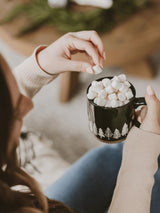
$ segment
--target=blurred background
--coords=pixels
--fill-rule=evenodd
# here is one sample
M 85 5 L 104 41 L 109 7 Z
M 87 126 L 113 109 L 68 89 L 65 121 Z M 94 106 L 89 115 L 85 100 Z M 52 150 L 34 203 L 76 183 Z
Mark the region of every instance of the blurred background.
M 53 141 L 53 149 L 57 151 L 66 162 L 72 163 L 92 147 L 100 146 L 103 144 L 93 137 L 88 129 L 86 102 L 86 89 L 89 83 L 93 80 L 99 77 L 116 75 L 120 73 L 125 73 L 129 81 L 133 83 L 137 91 L 137 96 L 144 96 L 146 85 L 151 84 L 154 88 L 159 98 L 160 96 L 160 0 L 154 0 L 74 0 L 70 1 L 64 0 L 14 0 L 10 1 L 6 0 L 0 0 L 0 51 L 5 57 L 12 69 L 16 66 L 32 53 L 35 47 L 40 44 L 50 44 L 60 36 L 66 32 L 82 30 L 96 30 L 100 35 L 103 41 L 107 55 L 104 72 L 102 74 L 94 76 L 87 74 L 67 73 L 60 76 L 53 82 L 43 88 L 33 99 L 35 107 L 27 116 L 24 123 L 28 129 L 40 132 Z M 85 56 L 78 54 L 73 57 L 78 60 L 86 60 Z M 115 147 L 115 145 L 107 145 Z

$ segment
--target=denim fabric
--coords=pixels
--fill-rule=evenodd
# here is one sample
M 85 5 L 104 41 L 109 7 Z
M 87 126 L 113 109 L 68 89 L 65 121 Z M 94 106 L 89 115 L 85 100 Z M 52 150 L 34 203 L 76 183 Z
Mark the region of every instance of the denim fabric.
M 160 213 L 160 157 L 159 155 L 158 162 L 158 169 L 154 177 L 155 179 L 155 181 L 152 191 L 151 204 L 150 213 Z
M 121 164 L 122 154 L 122 144 L 118 144 L 116 145 L 106 145 L 93 149 L 87 153 L 72 165 L 60 179 L 59 179 L 45 191 L 46 196 L 52 199 L 55 199 L 64 203 L 71 207 L 76 213 L 104 213 L 107 208 L 109 207 L 112 197 L 116 182 L 118 172 Z
M 45 192 L 46 196 L 53 199 L 63 202 L 71 208 L 77 213 L 107 213 L 107 210 L 111 202 L 113 193 L 115 186 L 118 173 L 121 164 L 123 143 L 113 145 L 104 145 L 100 147 L 92 149 L 88 152 L 71 166 L 65 173 L 62 177 L 58 179 L 55 183 L 47 188 Z M 151 209 L 151 213 L 160 213 L 160 168 L 155 176 L 155 184 L 153 188 L 152 195 Z

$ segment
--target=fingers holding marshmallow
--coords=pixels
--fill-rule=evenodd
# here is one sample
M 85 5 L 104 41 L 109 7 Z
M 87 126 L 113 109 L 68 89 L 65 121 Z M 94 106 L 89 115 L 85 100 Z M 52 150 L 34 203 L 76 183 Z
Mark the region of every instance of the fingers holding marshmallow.
M 94 74 L 100 74 L 103 70 L 100 66 L 96 65 L 94 67 L 93 65 Z

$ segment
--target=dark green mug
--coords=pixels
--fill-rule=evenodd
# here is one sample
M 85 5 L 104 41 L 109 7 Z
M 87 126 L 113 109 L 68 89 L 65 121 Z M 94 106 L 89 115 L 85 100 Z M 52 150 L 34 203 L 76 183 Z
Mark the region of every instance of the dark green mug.
M 103 142 L 110 143 L 115 143 L 120 142 L 124 140 L 128 134 L 128 133 L 132 126 L 136 123 L 138 123 L 136 119 L 135 110 L 138 107 L 142 105 L 146 105 L 145 98 L 143 97 L 136 97 L 136 91 L 133 85 L 130 82 L 130 89 L 132 90 L 133 94 L 133 98 L 130 99 L 128 103 L 122 106 L 114 108 L 108 107 L 102 107 L 95 104 L 93 100 L 91 100 L 87 99 L 87 108 L 88 116 L 89 128 L 92 133 L 100 140 Z M 105 78 L 101 78 L 96 80 L 97 81 L 101 81 Z M 90 84 L 87 89 L 87 93 L 88 93 L 89 87 L 92 85 Z M 108 77 L 107 78 L 111 79 L 114 77 Z

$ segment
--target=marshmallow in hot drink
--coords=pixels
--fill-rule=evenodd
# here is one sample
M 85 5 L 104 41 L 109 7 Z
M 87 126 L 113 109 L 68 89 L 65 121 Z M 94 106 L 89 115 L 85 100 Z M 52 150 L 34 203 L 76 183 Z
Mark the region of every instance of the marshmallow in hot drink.
M 96 98 L 96 94 L 97 96 L 96 92 L 92 91 L 90 91 L 87 95 L 88 100 L 89 99 L 93 99 Z
M 124 100 L 125 102 L 126 98 L 125 93 L 121 92 L 119 92 L 118 95 L 118 99 L 123 102 Z
M 119 90 L 122 86 L 122 83 L 118 80 L 113 80 L 111 85 L 115 90 Z
M 102 81 L 103 86 L 106 87 L 110 85 L 111 84 L 111 80 L 107 78 L 104 78 Z
M 124 80 L 124 85 L 128 87 L 130 87 L 131 86 L 129 82 L 126 80 L 125 82 Z
M 126 80 L 126 76 L 123 74 L 122 74 L 118 76 L 115 76 L 111 79 L 105 78 L 101 81 L 93 81 L 88 91 L 88 92 L 87 96 L 89 100 L 93 100 L 96 105 L 107 107 L 111 107 L 113 108 L 122 106 L 128 103 L 129 101 L 133 96 L 132 90 L 130 88 L 130 83 Z
M 126 75 L 124 74 L 122 74 L 118 76 L 118 79 L 123 82 L 124 82 L 128 79 L 126 79 Z M 127 82 L 129 83 L 128 80 Z
M 98 92 L 102 90 L 103 89 L 103 85 L 101 81 L 97 82 L 96 80 L 96 82 L 93 86 L 93 90 L 96 92 Z
M 105 105 L 105 107 L 112 107 L 111 102 L 112 101 L 107 101 Z
M 107 91 L 104 89 L 99 92 L 98 93 L 98 97 L 103 98 L 105 99 L 107 95 Z
M 108 98 L 111 102 L 113 100 L 117 100 L 117 96 L 114 92 L 113 94 L 108 95 Z
M 106 87 L 106 91 L 108 94 L 112 94 L 114 92 L 114 88 L 110 85 Z
M 119 104 L 117 100 L 112 100 L 111 102 L 111 106 L 112 108 L 119 107 Z
M 124 103 L 125 104 L 129 103 L 129 100 L 125 100 Z
M 130 88 L 126 93 L 126 97 L 127 99 L 131 99 L 133 96 L 133 94 Z
M 97 100 L 97 105 L 101 106 L 105 106 L 106 102 L 106 99 L 98 97 Z
M 97 81 L 92 81 L 92 86 L 95 86 L 99 83 Z
M 129 87 L 127 85 L 123 84 L 122 85 L 119 89 L 119 91 L 123 93 L 127 92 Z

